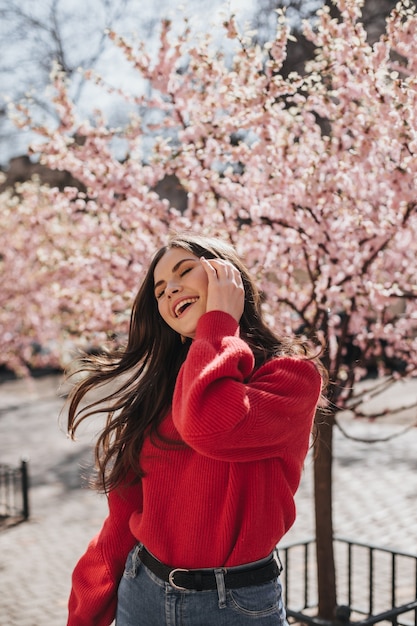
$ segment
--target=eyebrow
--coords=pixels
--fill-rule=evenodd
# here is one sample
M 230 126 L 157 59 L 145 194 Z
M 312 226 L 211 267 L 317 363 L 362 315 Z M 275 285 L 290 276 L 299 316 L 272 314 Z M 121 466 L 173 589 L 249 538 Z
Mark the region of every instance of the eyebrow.
M 175 264 L 171 270 L 173 274 L 177 271 L 184 262 L 191 261 L 196 261 L 199 260 L 193 257 L 192 257 L 190 258 L 186 258 L 182 259 Z M 166 282 L 165 280 L 160 280 L 154 285 L 154 289 L 155 291 L 158 287 Z

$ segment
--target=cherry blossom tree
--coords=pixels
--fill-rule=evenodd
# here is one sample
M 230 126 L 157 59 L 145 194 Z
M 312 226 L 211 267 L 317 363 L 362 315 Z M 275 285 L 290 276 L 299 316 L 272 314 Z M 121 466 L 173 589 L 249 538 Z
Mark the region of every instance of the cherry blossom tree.
M 53 128 L 33 124 L 28 107 L 16 105 L 15 122 L 36 131 L 42 140 L 32 149 L 48 167 L 69 170 L 86 191 L 70 188 L 60 191 L 30 183 L 18 189 L 18 195 L 2 194 L 1 236 L 3 285 L 2 294 L 3 361 L 14 369 L 43 361 L 62 362 L 68 346 L 97 348 L 105 341 L 124 341 L 131 298 L 154 249 L 164 242 L 169 231 L 189 229 L 230 239 L 257 277 L 265 294 L 265 312 L 277 331 L 284 335 L 297 333 L 324 344 L 323 361 L 328 370 L 327 405 L 318 408 L 315 465 L 315 488 L 319 615 L 331 620 L 337 603 L 332 538 L 332 436 L 339 412 L 349 409 L 354 416 L 363 416 L 363 400 L 381 392 L 396 380 L 417 374 L 417 240 L 416 178 L 417 174 L 417 15 L 405 0 L 387 18 L 386 32 L 371 46 L 361 21 L 361 1 L 338 0 L 340 19 L 332 18 L 327 7 L 318 12 L 314 25 L 306 24 L 304 34 L 317 50 L 304 75 L 281 73 L 290 30 L 282 14 L 275 39 L 262 46 L 254 45 L 250 34 L 240 33 L 232 16 L 225 23 L 228 53 L 214 47 L 208 35 L 196 36 L 186 22 L 180 35 L 171 35 L 169 21 L 163 21 L 156 61 L 146 50 L 111 31 L 109 35 L 143 79 L 144 93 L 118 93 L 140 110 L 147 109 L 147 128 L 137 115 L 125 129 L 110 128 L 99 112 L 91 121 L 80 120 L 69 97 L 65 76 L 58 70 L 54 73 L 55 105 L 61 123 Z M 189 196 L 185 212 L 159 197 L 154 188 L 167 176 L 175 176 Z M 359 383 L 373 367 L 378 375 L 365 393 Z M 125 158 L 115 158 L 114 144 L 124 144 Z M 99 76 L 88 77 L 106 89 Z M 142 143 L 152 130 L 152 145 Z

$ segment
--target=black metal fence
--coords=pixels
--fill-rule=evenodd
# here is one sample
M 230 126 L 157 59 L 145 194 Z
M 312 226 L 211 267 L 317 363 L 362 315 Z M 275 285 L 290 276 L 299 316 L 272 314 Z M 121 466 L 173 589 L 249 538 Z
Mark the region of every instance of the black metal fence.
M 19 467 L 13 467 L 4 464 L 0 464 L 0 524 L 13 523 L 29 519 L 29 487 L 28 464 L 26 460 L 22 460 Z
M 339 537 L 335 539 L 335 558 L 337 565 L 337 586 L 338 606 L 335 611 L 335 621 L 323 620 L 314 615 L 318 605 L 315 543 L 314 539 L 289 545 L 280 548 L 280 556 L 284 566 L 283 578 L 284 596 L 289 622 L 300 622 L 316 626 L 328 626 L 346 624 L 366 626 L 382 622 L 390 623 L 394 626 L 417 626 L 417 555 L 352 541 Z

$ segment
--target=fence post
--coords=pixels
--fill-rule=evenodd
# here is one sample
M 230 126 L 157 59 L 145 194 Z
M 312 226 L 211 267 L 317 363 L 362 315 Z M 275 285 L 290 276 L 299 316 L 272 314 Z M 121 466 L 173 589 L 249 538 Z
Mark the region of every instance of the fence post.
M 29 486 L 28 463 L 26 459 L 22 459 L 21 464 L 21 474 L 22 496 L 22 508 L 23 516 L 24 520 L 28 520 L 30 512 L 29 505 Z

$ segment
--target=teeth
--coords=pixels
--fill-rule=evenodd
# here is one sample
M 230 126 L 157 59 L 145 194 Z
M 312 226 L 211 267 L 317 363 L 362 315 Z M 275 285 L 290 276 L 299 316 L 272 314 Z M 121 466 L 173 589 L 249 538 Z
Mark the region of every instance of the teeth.
M 190 298 L 182 300 L 175 308 L 174 312 L 176 317 L 178 317 L 181 312 L 181 311 L 186 304 L 191 304 L 197 301 L 199 299 L 196 297 L 194 298 Z

